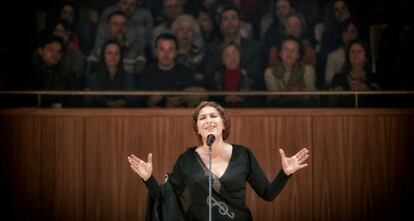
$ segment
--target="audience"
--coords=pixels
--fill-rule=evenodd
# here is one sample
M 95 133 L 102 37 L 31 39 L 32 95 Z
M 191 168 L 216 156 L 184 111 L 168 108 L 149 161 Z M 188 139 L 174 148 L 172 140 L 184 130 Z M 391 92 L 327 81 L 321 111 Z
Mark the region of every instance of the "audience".
M 268 82 L 272 76 L 279 80 L 281 76 L 287 79 L 292 75 L 295 83 L 279 90 L 297 90 L 332 89 L 347 88 L 343 85 L 348 68 L 352 66 L 346 55 L 351 41 L 358 38 L 368 45 L 374 53 L 371 58 L 368 51 L 363 48 L 367 60 L 375 59 L 365 71 L 364 79 L 373 79 L 380 84 L 382 90 L 413 90 L 414 80 L 409 67 L 413 60 L 413 21 L 410 17 L 413 11 L 401 4 L 386 4 L 386 7 L 378 8 L 381 3 L 362 3 L 351 0 L 320 1 L 314 0 L 220 0 L 153 0 L 119 0 L 107 2 L 82 2 L 71 0 L 66 0 L 36 8 L 32 23 L 38 25 L 29 33 L 34 43 L 28 47 L 31 52 L 35 49 L 30 80 L 20 78 L 0 73 L 1 89 L 10 88 L 22 81 L 20 88 L 35 88 L 43 90 L 83 90 L 86 86 L 86 75 L 90 79 L 102 72 L 102 48 L 106 43 L 115 41 L 120 46 L 122 67 L 119 71 L 131 74 L 135 90 L 188 90 L 192 91 L 219 90 L 270 90 L 276 84 Z M 196 97 L 166 97 L 157 102 L 154 97 L 147 100 L 144 105 L 159 106 L 192 106 Z M 300 42 L 299 58 L 294 59 L 294 65 L 288 65 L 288 59 L 292 60 L 292 53 L 280 51 L 284 39 L 293 37 Z M 170 52 L 161 52 L 157 40 L 163 33 L 170 33 L 175 36 L 174 49 Z M 166 75 L 185 83 L 178 87 L 152 72 L 157 72 L 168 71 L 177 72 L 183 70 L 186 74 Z M 227 106 L 250 106 L 249 98 L 238 102 L 222 95 L 222 102 L 229 102 Z M 309 78 L 313 75 L 313 89 L 309 89 L 309 82 L 301 85 L 296 77 L 302 74 Z M 52 35 L 57 36 L 64 44 L 54 41 L 44 45 L 45 39 L 51 39 Z M 388 10 L 399 11 L 399 16 L 387 17 Z M 269 105 L 279 105 L 279 99 L 269 98 Z M 2 53 L 3 57 L 11 52 L 7 43 L 3 43 L 7 51 Z M 140 105 L 133 101 L 125 102 L 126 106 Z M 236 69 L 229 68 L 231 63 L 238 64 Z M 367 25 L 376 25 L 371 27 L 369 37 Z M 30 61 L 27 54 L 21 58 Z M 314 98 L 305 99 L 305 104 Z M 69 106 L 65 100 L 62 105 Z M 383 9 L 374 13 L 374 9 Z M 172 66 L 166 68 L 168 62 Z M 247 89 L 245 82 L 249 82 Z

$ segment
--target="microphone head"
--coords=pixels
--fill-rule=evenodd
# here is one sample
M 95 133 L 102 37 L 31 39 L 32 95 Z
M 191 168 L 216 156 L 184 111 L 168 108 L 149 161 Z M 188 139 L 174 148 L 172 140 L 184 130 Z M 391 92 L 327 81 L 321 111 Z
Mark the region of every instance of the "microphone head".
M 209 134 L 207 137 L 207 145 L 210 146 L 214 143 L 215 139 L 215 135 L 213 134 Z

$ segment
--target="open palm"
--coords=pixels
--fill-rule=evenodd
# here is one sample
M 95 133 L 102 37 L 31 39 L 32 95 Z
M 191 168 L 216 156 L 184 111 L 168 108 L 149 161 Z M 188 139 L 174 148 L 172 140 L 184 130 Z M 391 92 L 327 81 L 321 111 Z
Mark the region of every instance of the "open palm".
M 303 148 L 297 153 L 293 156 L 288 158 L 287 156 L 286 158 L 284 151 L 281 149 L 279 149 L 280 154 L 281 156 L 282 166 L 284 171 L 286 175 L 290 175 L 297 171 L 298 170 L 308 166 L 308 164 L 303 164 L 307 159 L 309 156 L 309 150 L 308 150 L 305 148 Z
M 130 164 L 131 169 L 136 173 L 145 181 L 149 179 L 151 177 L 153 169 L 152 164 L 152 155 L 150 152 L 148 155 L 148 161 L 146 162 L 140 159 L 134 155 L 132 153 L 129 157 L 128 155 L 128 160 Z

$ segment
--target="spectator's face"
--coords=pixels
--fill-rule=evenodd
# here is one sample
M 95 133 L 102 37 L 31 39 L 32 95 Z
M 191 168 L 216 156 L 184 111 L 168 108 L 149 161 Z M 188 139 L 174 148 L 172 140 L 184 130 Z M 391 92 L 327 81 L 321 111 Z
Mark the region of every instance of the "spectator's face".
M 159 39 L 157 43 L 156 51 L 158 62 L 159 65 L 164 68 L 171 68 L 175 63 L 175 61 L 177 50 L 176 46 L 174 41 L 172 40 Z
M 193 23 L 192 22 L 187 20 L 183 20 L 180 24 L 175 34 L 177 38 L 179 45 L 185 45 L 192 44 L 194 35 Z
M 291 8 L 289 2 L 286 0 L 278 0 L 276 3 L 276 15 L 280 18 L 278 19 L 285 18 L 286 18 L 289 13 L 291 10 Z
M 120 0 L 120 10 L 124 13 L 129 17 L 133 15 L 137 6 L 137 0 Z
M 203 31 L 208 32 L 212 31 L 213 27 L 212 20 L 210 16 L 206 13 L 202 12 L 200 12 L 198 20 L 198 22 L 200 26 Z
M 53 35 L 57 36 L 62 38 L 65 44 L 67 44 L 69 40 L 69 34 L 70 34 L 60 22 L 59 24 L 57 24 L 53 32 Z
M 53 42 L 46 45 L 42 48 L 39 48 L 38 52 L 42 60 L 47 66 L 51 66 L 55 65 L 60 62 L 62 55 L 62 45 L 58 42 Z
M 365 65 L 365 64 L 367 61 L 366 57 L 366 53 L 364 49 L 361 44 L 357 43 L 354 43 L 350 48 L 349 55 L 349 59 L 352 66 L 356 66 Z
M 281 59 L 283 64 L 287 65 L 292 66 L 299 60 L 300 56 L 299 46 L 297 42 L 292 40 L 286 40 L 288 41 L 284 41 L 282 44 L 280 55 Z
M 239 68 L 240 60 L 240 54 L 238 49 L 234 45 L 230 45 L 225 48 L 224 48 L 222 57 L 223 59 L 223 63 L 228 70 L 234 70 Z
M 165 0 L 164 2 L 163 11 L 164 9 L 164 14 L 167 18 L 172 19 L 174 19 L 181 15 L 184 11 L 182 2 L 179 0 Z
M 350 24 L 343 33 L 342 35 L 343 43 L 346 45 L 348 45 L 350 41 L 351 41 L 357 38 L 358 36 L 358 32 L 354 24 Z
M 346 19 L 350 17 L 349 11 L 347 5 L 342 1 L 336 1 L 334 5 L 334 11 L 335 19 L 338 21 L 342 22 L 346 20 Z
M 118 39 L 123 39 L 126 34 L 127 30 L 127 22 L 125 17 L 121 15 L 115 15 L 113 16 L 112 16 L 108 24 L 108 31 L 109 35 L 114 37 Z
M 106 66 L 111 67 L 117 67 L 120 61 L 121 53 L 119 46 L 116 44 L 108 44 L 105 48 L 104 54 L 105 62 Z
M 287 35 L 291 35 L 295 37 L 300 37 L 302 33 L 302 29 L 301 20 L 296 16 L 291 16 L 286 20 L 285 27 L 285 34 Z
M 68 5 L 65 5 L 62 9 L 60 13 L 60 19 L 67 21 L 68 23 L 72 25 L 74 23 L 75 19 L 75 10 L 72 6 Z
M 239 33 L 240 27 L 240 22 L 239 17 L 236 11 L 232 10 L 226 10 L 221 16 L 221 30 L 224 35 L 234 35 Z

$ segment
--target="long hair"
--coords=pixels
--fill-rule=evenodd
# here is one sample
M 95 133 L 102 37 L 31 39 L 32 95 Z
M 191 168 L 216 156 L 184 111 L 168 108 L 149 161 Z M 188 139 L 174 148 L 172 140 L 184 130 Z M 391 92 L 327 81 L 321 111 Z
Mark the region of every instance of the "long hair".
M 304 52 L 304 50 L 303 46 L 301 42 L 298 38 L 291 36 L 286 36 L 282 41 L 278 49 L 280 51 L 282 50 L 282 46 L 284 42 L 288 41 L 292 41 L 297 43 L 299 48 L 299 53 L 300 55 L 297 62 L 293 65 L 291 76 L 287 85 L 286 86 L 288 87 L 292 85 L 299 85 L 302 87 L 306 86 L 305 85 L 304 80 L 304 74 L 305 70 L 304 65 L 302 61 L 302 57 Z M 272 71 L 273 75 L 278 79 L 282 81 L 283 81 L 284 76 L 286 71 L 282 63 L 282 61 L 279 61 L 273 66 Z
M 117 41 L 113 40 L 109 40 L 104 43 L 101 49 L 100 56 L 100 60 L 97 66 L 97 75 L 99 84 L 101 85 L 103 90 L 109 90 L 120 89 L 124 87 L 124 79 L 123 81 L 125 71 L 124 68 L 123 63 L 124 51 L 122 46 Z M 105 62 L 105 51 L 107 47 L 112 44 L 117 45 L 117 46 L 120 50 L 120 58 L 119 62 L 117 66 L 117 70 L 115 76 L 113 80 L 111 80 L 109 71 L 107 66 Z

